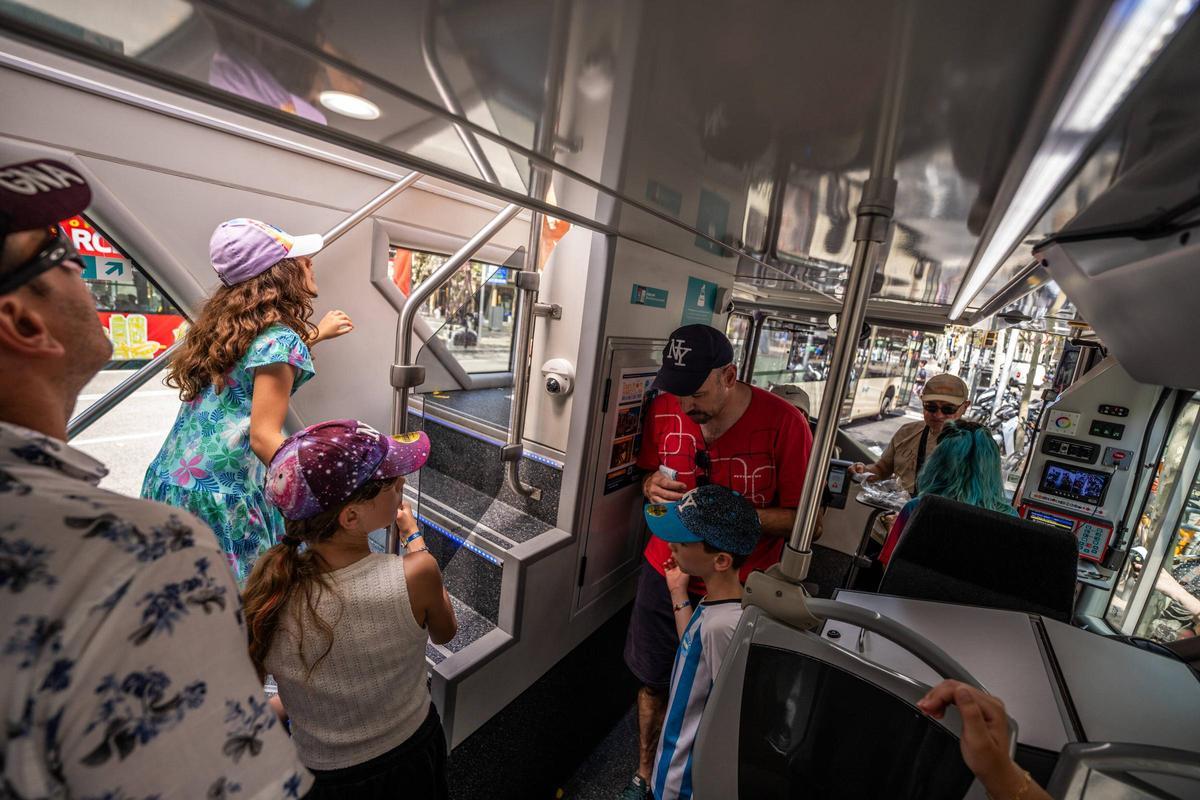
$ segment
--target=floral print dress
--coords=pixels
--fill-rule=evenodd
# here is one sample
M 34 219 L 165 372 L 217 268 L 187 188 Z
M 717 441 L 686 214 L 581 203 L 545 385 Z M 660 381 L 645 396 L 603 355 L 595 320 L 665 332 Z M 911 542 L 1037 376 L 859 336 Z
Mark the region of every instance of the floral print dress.
M 249 429 L 255 369 L 272 364 L 285 362 L 297 369 L 292 393 L 315 374 L 311 354 L 298 333 L 278 323 L 261 332 L 251 344 L 246 354 L 230 370 L 226 387 L 218 393 L 212 385 L 190 402 L 184 403 L 160 451 L 146 471 L 141 496 L 186 509 L 208 523 L 217 536 L 239 583 L 243 584 L 259 554 L 275 544 L 283 533 L 283 518 L 264 496 L 266 468 L 251 450 Z

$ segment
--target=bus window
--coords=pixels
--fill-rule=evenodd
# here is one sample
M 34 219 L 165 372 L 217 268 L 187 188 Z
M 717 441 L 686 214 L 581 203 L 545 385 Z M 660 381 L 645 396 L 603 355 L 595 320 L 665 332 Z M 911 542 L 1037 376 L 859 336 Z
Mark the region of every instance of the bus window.
M 79 252 L 84 269 L 83 277 L 95 301 L 98 315 L 113 344 L 112 361 L 91 380 L 80 395 L 74 414 L 79 414 L 152 358 L 157 358 L 184 335 L 189 323 L 180 310 L 131 257 L 85 217 L 76 217 L 60 223 Z M 178 391 L 165 386 L 157 377 L 144 384 L 71 441 L 72 445 L 105 463 L 110 473 L 101 481 L 101 487 L 133 496 L 139 494 L 145 469 L 156 454 L 179 411 Z
M 99 317 L 113 344 L 113 357 L 109 368 L 136 367 L 159 355 L 182 337 L 187 328 L 187 322 L 182 313 L 126 254 L 115 246 L 84 217 L 78 216 L 60 223 L 79 253 L 84 267 L 83 277 L 94 299 Z
M 1120 575 L 1106 615 L 1108 621 L 1123 632 L 1164 642 L 1197 636 L 1200 618 L 1200 539 L 1195 535 L 1200 523 L 1200 479 L 1182 473 L 1200 410 L 1200 400 L 1193 398 L 1184 408 L 1171 431 L 1134 538 L 1133 546 Z M 1153 576 L 1144 567 L 1148 557 L 1159 552 L 1163 536 L 1171 537 L 1161 567 Z M 1180 514 L 1171 511 L 1180 507 L 1177 492 L 1187 490 Z M 1136 627 L 1130 624 L 1133 614 L 1138 614 Z
M 511 360 L 516 270 L 472 260 L 467 269 L 460 269 L 421 306 L 419 313 L 468 373 L 504 372 L 511 369 Z M 389 277 L 407 297 L 413 286 L 418 284 L 447 261 L 450 256 L 393 246 L 389 263 Z
M 749 337 L 752 326 L 752 318 L 744 314 L 730 314 L 728 319 L 726 333 L 727 337 L 730 341 L 734 351 L 734 363 L 739 369 L 739 373 L 744 362 L 746 343 Z

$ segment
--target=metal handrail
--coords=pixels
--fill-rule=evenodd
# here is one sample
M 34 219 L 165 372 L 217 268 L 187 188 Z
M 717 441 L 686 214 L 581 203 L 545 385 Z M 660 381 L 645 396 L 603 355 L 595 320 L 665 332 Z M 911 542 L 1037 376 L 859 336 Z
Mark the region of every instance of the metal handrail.
M 182 339 L 175 342 L 160 355 L 141 367 L 133 374 L 107 392 L 97 401 L 71 419 L 68 425 L 68 441 L 85 430 L 165 368 L 183 343 Z M 322 235 L 322 248 L 327 247 L 396 196 L 424 177 L 421 173 L 413 171 L 393 184 L 339 222 Z
M 422 173 L 414 171 L 394 183 L 367 203 L 352 213 L 324 234 L 322 248 L 327 247 L 388 202 L 424 177 Z
M 403 434 L 408 432 L 407 404 L 410 390 L 424 381 L 424 369 L 413 363 L 412 339 L 417 313 L 421 305 L 448 280 L 462 265 L 466 263 L 505 225 L 520 212 L 521 206 L 510 203 L 482 228 L 449 259 L 431 275 L 416 286 L 408 297 L 398 318 L 395 348 L 395 360 L 392 370 L 392 383 L 396 391 L 393 397 L 392 418 L 392 429 L 394 433 Z
M 123 381 L 111 389 L 93 404 L 72 418 L 68 424 L 67 435 L 68 441 L 84 431 L 127 397 L 164 369 L 184 341 L 180 340 L 174 343 L 161 354 L 144 365 Z
M 436 22 L 433 0 L 427 0 L 422 22 L 421 39 L 421 50 L 425 66 L 443 104 L 451 114 L 465 120 L 467 117 L 464 109 L 458 101 L 438 59 L 435 46 Z M 456 122 L 452 122 L 454 129 L 483 178 L 492 184 L 499 185 L 499 180 L 473 131 Z

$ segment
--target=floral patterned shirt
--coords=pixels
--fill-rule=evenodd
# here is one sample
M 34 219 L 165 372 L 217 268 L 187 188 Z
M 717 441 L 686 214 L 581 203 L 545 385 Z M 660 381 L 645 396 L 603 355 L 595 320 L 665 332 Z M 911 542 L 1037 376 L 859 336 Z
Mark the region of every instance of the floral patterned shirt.
M 161 504 L 120 496 L 95 487 L 108 470 L 88 455 L 34 431 L 0 422 L 0 709 L 5 727 L 0 739 L 0 797 L 132 800 L 186 797 L 235 798 L 299 798 L 313 781 L 268 705 L 246 651 L 246 635 L 236 586 L 213 534 L 190 515 Z
M 236 497 L 260 491 L 265 482 L 266 468 L 250 449 L 249 430 L 254 377 L 257 368 L 276 363 L 288 363 L 297 370 L 291 393 L 316 374 L 309 349 L 296 331 L 276 323 L 267 328 L 254 339 L 246 353 L 229 372 L 226 386 L 219 394 L 211 385 L 193 400 L 182 405 L 172 429 L 151 468 L 161 482 L 174 484 L 184 489 L 206 491 Z

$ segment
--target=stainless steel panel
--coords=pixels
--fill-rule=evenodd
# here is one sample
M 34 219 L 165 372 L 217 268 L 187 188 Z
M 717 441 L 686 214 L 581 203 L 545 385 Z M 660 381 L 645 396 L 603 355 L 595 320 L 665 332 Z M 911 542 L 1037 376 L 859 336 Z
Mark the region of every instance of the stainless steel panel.
M 1044 620 L 1046 635 L 1052 646 L 1066 685 L 1076 708 L 1088 741 L 1109 741 L 1164 746 L 1200 752 L 1200 683 L 1186 664 L 1050 620 Z
M 1060 710 L 1056 689 L 1048 675 L 1030 616 L 1021 613 L 929 602 L 860 592 L 838 591 L 836 600 L 876 611 L 925 637 L 963 664 L 989 691 L 1003 700 L 1010 715 L 1018 724 L 1019 743 L 1055 752 L 1072 739 Z M 940 680 L 940 676 L 910 653 L 876 635 L 867 633 L 862 641 L 861 656 L 931 686 Z M 856 626 L 830 622 L 823 627 L 821 636 L 852 652 L 857 652 L 860 631 Z M 829 637 L 830 630 L 840 631 L 836 640 Z

